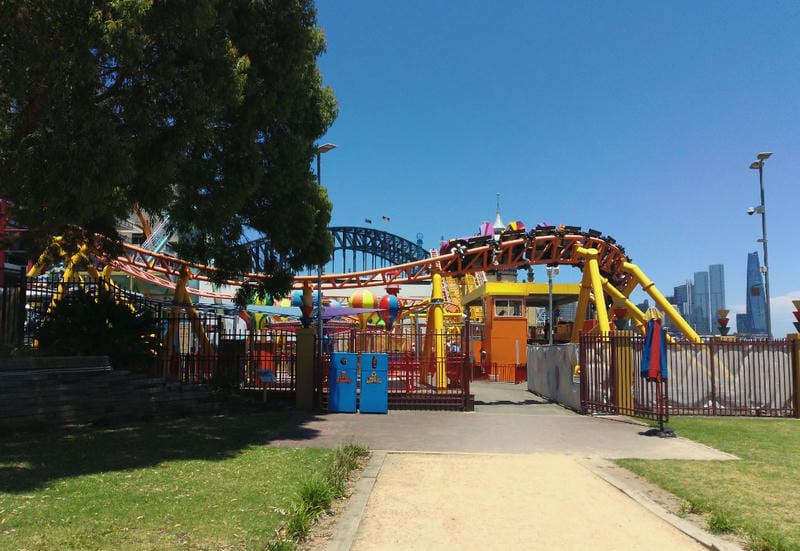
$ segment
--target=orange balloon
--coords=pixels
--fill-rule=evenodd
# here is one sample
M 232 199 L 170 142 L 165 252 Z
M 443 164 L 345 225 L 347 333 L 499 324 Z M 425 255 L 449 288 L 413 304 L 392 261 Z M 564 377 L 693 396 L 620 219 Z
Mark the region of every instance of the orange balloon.
M 370 291 L 361 289 L 352 293 L 349 299 L 349 306 L 355 308 L 374 308 L 376 303 L 374 297 Z M 373 313 L 369 312 L 366 312 L 355 315 L 359 322 L 359 325 L 362 331 L 366 330 L 368 320 Z

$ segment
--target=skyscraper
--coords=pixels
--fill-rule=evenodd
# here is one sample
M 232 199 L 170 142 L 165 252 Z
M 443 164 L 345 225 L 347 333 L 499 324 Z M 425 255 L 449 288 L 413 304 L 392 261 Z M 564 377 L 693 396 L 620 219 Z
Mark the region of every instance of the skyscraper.
M 687 318 L 691 311 L 691 301 L 692 285 L 691 281 L 687 281 L 680 285 L 674 288 L 674 304 L 676 304 L 682 317 Z
M 726 308 L 724 268 L 722 264 L 709 265 L 709 281 L 710 303 L 710 313 L 712 320 L 712 325 L 716 324 L 718 310 Z
M 694 272 L 694 283 L 692 289 L 692 310 L 689 322 L 698 334 L 710 334 L 710 308 L 709 285 L 709 272 Z
M 766 301 L 765 296 L 764 283 L 760 267 L 758 252 L 748 253 L 746 279 L 747 288 L 746 291 L 746 314 L 750 334 L 766 335 Z
M 741 335 L 751 334 L 750 324 L 749 326 L 750 320 L 749 315 L 745 313 L 736 313 L 736 323 L 737 333 Z
M 691 311 L 691 297 L 692 281 L 687 281 L 682 284 L 673 288 L 673 295 L 666 298 L 676 309 L 681 316 L 691 325 L 690 317 Z M 665 323 L 668 328 L 675 329 L 674 325 L 670 319 L 668 318 Z

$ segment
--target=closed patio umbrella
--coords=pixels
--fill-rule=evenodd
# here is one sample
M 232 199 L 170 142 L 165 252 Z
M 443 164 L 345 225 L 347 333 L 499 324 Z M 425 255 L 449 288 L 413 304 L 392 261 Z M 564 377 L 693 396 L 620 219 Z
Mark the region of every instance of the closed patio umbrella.
M 664 424 L 666 417 L 664 398 L 664 391 L 668 377 L 666 347 L 666 336 L 660 312 L 651 307 L 644 316 L 648 319 L 640 371 L 640 376 L 648 381 L 656 384 L 657 413 L 659 426 L 658 430 L 653 432 L 648 431 L 649 434 L 665 437 L 675 436 L 671 429 L 665 429 Z
M 662 319 L 654 318 L 648 321 L 646 330 L 641 367 L 641 376 L 649 382 L 659 382 L 666 381 L 668 377 L 666 351 L 666 339 L 662 325 Z

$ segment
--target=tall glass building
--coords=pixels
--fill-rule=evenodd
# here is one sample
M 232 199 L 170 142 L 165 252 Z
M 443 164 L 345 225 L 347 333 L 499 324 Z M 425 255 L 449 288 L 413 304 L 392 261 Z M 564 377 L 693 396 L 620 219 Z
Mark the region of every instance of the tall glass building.
M 760 270 L 760 265 L 758 252 L 748 253 L 746 279 L 747 288 L 746 297 L 746 315 L 750 334 L 766 335 L 766 304 L 764 282 L 762 274 Z
M 674 306 L 683 319 L 690 323 L 691 303 L 691 293 L 692 281 L 687 281 L 682 284 L 673 288 L 673 295 L 665 298 Z M 675 327 L 671 320 L 668 317 L 665 321 L 666 327 L 671 329 L 675 329 Z
M 681 285 L 674 287 L 673 292 L 673 303 L 677 306 L 681 316 L 688 320 L 691 312 L 691 299 L 692 285 L 691 281 L 687 281 Z
M 692 289 L 692 307 L 691 318 L 689 322 L 698 334 L 711 334 L 710 317 L 710 301 L 709 272 L 694 272 L 694 283 Z
M 717 322 L 718 310 L 726 308 L 724 266 L 720 264 L 709 265 L 709 279 L 710 313 L 712 320 L 712 325 L 716 328 Z

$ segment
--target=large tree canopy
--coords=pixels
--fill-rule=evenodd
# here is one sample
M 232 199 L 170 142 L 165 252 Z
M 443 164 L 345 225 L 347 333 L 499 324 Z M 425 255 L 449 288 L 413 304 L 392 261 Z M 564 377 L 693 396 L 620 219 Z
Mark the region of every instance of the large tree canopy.
M 326 44 L 311 0 L 0 0 L 0 197 L 8 200 L 13 218 L 40 238 L 60 234 L 73 226 L 113 236 L 120 220 L 128 217 L 134 205 L 151 214 L 167 214 L 182 238 L 178 250 L 185 259 L 214 264 L 231 274 L 247 270 L 248 258 L 240 244 L 248 227 L 267 236 L 290 270 L 323 263 L 330 257 L 333 244 L 327 228 L 332 209 L 325 190 L 318 186 L 311 168 L 317 142 L 337 116 L 333 91 L 323 86 L 316 61 Z M 285 273 L 275 281 L 286 286 Z

